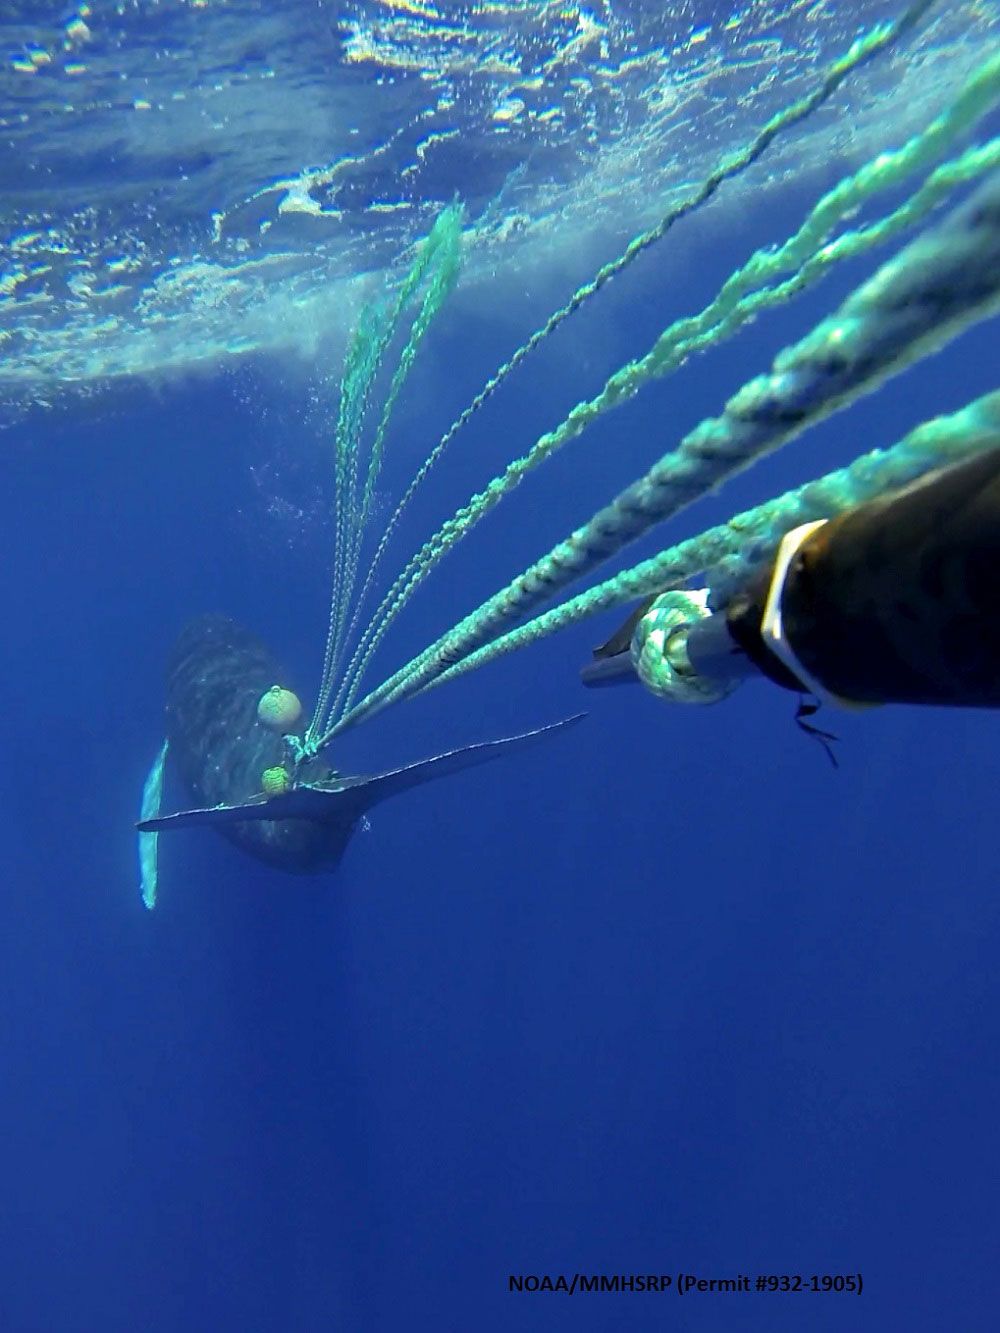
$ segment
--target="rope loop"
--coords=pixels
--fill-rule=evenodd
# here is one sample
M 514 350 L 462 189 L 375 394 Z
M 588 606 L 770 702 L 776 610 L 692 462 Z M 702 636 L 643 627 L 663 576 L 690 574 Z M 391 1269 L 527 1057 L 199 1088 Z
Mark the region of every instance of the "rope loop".
M 694 624 L 710 615 L 707 589 L 671 590 L 660 595 L 639 622 L 633 635 L 631 653 L 633 665 L 643 685 L 658 697 L 673 703 L 704 704 L 719 702 L 735 689 L 734 682 L 723 682 L 698 675 L 692 668 L 686 649 L 687 634 Z

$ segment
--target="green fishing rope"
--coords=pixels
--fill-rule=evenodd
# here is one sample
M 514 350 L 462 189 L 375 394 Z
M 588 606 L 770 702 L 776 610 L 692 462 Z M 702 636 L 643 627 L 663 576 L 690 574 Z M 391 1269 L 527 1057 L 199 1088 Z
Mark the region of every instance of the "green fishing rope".
M 1000 391 L 988 394 L 955 413 L 925 422 L 893 446 L 864 454 L 848 465 L 758 506 L 625 570 L 480 648 L 433 681 L 440 685 L 598 614 L 672 588 L 678 588 L 696 576 L 703 577 L 712 589 L 712 606 L 723 609 L 736 589 L 743 586 L 755 567 L 772 559 L 784 534 L 805 523 L 831 517 L 879 495 L 895 490 L 936 469 L 1000 445 Z
M 713 347 L 768 308 L 784 304 L 821 279 L 835 264 L 860 256 L 918 223 L 956 188 L 987 174 L 1000 164 L 1000 138 L 969 149 L 961 157 L 938 168 L 914 194 L 887 217 L 856 231 L 850 231 L 823 246 L 803 262 L 797 272 L 784 282 L 744 296 L 751 269 L 755 281 L 788 268 L 799 256 L 798 235 L 809 230 L 808 222 L 787 244 L 772 252 L 761 251 L 728 280 L 718 297 L 699 315 L 677 321 L 658 340 L 650 352 L 616 372 L 595 399 L 577 405 L 559 427 L 540 438 L 527 454 L 511 462 L 506 470 L 427 543 L 409 565 L 410 576 L 384 615 L 375 647 L 418 584 L 465 534 L 552 453 L 577 437 L 602 414 L 637 395 L 646 384 L 678 368 L 690 355 Z M 868 193 L 883 179 L 876 168 L 884 167 L 886 186 L 896 183 L 894 155 L 884 154 L 864 171 Z M 860 194 L 837 187 L 845 212 L 856 209 Z M 991 62 L 994 99 L 1000 94 L 1000 62 Z M 347 703 L 354 702 L 361 672 L 355 672 Z
M 450 667 L 498 635 L 504 622 L 524 616 L 543 600 L 592 569 L 656 523 L 672 515 L 731 476 L 937 348 L 1000 306 L 1000 178 L 995 178 L 931 232 L 911 244 L 858 289 L 833 316 L 823 321 L 810 335 L 778 356 L 771 373 L 754 379 L 730 400 L 721 416 L 704 421 L 645 475 L 594 517 L 368 697 L 338 724 L 338 731 L 382 707 L 414 694 Z
M 401 354 L 387 392 L 371 449 L 367 474 L 353 533 L 351 549 L 348 553 L 343 588 L 339 598 L 338 623 L 331 662 L 324 676 L 327 687 L 324 697 L 329 698 L 341 656 L 348 614 L 351 609 L 361 547 L 384 454 L 385 437 L 400 393 L 412 368 L 420 346 L 434 319 L 457 282 L 460 266 L 463 209 L 454 205 L 439 217 L 431 237 L 435 242 L 434 260 L 423 301 L 411 327 L 407 342 Z
M 378 304 L 364 308 L 345 357 L 335 440 L 335 511 L 336 531 L 329 619 L 319 693 L 307 736 L 316 734 L 322 724 L 333 690 L 342 635 L 353 588 L 353 574 L 381 461 L 385 431 L 393 408 L 429 323 L 456 279 L 462 212 L 458 205 L 445 209 L 420 247 L 388 313 Z M 360 504 L 357 496 L 362 427 L 375 380 L 388 347 L 399 328 L 409 304 L 436 264 L 429 291 L 411 328 L 410 337 L 397 366 L 379 424 Z
M 725 160 L 702 182 L 695 193 L 667 212 L 656 226 L 633 239 L 622 254 L 604 266 L 535 332 L 496 373 L 450 427 L 413 478 L 380 541 L 359 598 L 359 606 L 363 604 L 389 540 L 412 495 L 457 432 L 486 401 L 519 363 L 569 316 L 644 251 L 664 236 L 675 223 L 709 201 L 724 181 L 742 173 L 760 157 L 779 134 L 805 119 L 831 96 L 849 74 L 892 45 L 919 22 L 935 0 L 919 0 L 894 21 L 881 25 L 856 41 L 846 54 L 832 64 L 815 90 L 772 117 L 751 143 Z M 448 524 L 415 556 L 384 597 L 366 629 L 345 674 L 344 709 L 348 708 L 359 690 L 361 679 L 382 637 L 411 594 L 440 558 L 507 491 L 492 485 L 449 523 L 459 525 L 455 532 Z M 486 507 L 469 512 L 480 498 Z

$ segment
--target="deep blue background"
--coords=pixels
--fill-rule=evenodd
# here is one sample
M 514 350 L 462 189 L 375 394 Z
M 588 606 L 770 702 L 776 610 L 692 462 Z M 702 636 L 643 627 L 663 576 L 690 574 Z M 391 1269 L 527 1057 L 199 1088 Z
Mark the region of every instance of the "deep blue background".
M 244 620 L 280 649 L 302 691 L 313 690 L 324 620 L 325 531 L 269 518 L 250 470 L 277 453 L 280 484 L 303 493 L 326 479 L 325 444 L 306 420 L 303 374 L 257 365 L 232 375 L 123 394 L 113 415 L 69 411 L 25 422 L 3 439 L 2 840 L 0 847 L 0 1326 L 7 1333 L 477 1329 L 995 1329 L 1000 1013 L 996 718 L 992 714 L 891 709 L 828 719 L 841 736 L 839 772 L 793 725 L 794 698 L 756 683 L 713 710 L 671 710 L 636 691 L 583 693 L 576 669 L 614 618 L 587 625 L 415 702 L 352 735 L 337 757 L 354 772 L 589 709 L 588 723 L 531 754 L 420 790 L 378 809 L 334 878 L 285 879 L 201 833 L 162 841 L 161 905 L 151 916 L 140 905 L 132 829 L 143 778 L 162 736 L 162 663 L 188 616 L 219 609 Z M 396 665 L 592 511 L 827 310 L 867 270 L 859 265 L 616 413 L 532 479 L 445 564 L 400 626 L 382 666 Z M 752 208 L 752 181 L 743 199 L 688 223 L 555 337 L 461 438 L 406 524 L 406 547 L 675 316 L 697 307 L 753 243 L 783 237 L 807 202 L 803 194 Z M 575 252 L 561 270 L 461 296 L 442 317 L 401 414 L 386 478 L 394 492 L 486 375 L 602 256 Z M 671 538 L 828 468 L 996 385 L 995 320 L 762 466 L 670 528 Z M 508 1273 L 678 1272 L 706 1275 L 863 1272 L 864 1296 L 520 1296 L 506 1294 Z

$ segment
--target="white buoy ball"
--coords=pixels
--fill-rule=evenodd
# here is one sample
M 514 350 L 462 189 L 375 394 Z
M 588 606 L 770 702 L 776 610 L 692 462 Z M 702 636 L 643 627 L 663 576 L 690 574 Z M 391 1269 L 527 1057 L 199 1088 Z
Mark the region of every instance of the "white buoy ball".
M 285 732 L 298 721 L 302 713 L 302 705 L 296 694 L 276 684 L 265 692 L 258 703 L 257 714 L 259 721 L 266 726 L 280 732 Z

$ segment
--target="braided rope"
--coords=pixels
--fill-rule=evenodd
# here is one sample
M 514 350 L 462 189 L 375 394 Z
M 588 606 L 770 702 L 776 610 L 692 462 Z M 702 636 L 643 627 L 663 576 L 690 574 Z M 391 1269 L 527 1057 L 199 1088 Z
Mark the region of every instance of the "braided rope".
M 922 236 L 885 265 L 812 333 L 776 358 L 772 371 L 751 381 L 730 400 L 721 416 L 703 421 L 675 449 L 595 516 L 365 699 L 339 724 L 339 728 L 425 687 L 461 659 L 496 637 L 505 621 L 521 617 L 552 594 L 589 571 L 654 525 L 801 433 L 808 426 L 837 411 L 946 342 L 1000 306 L 1000 178 L 995 178 L 929 234 Z
M 757 567 L 771 560 L 784 534 L 805 523 L 833 516 L 874 497 L 899 488 L 940 467 L 1000 445 L 1000 391 L 975 400 L 960 411 L 923 423 L 894 446 L 866 453 L 844 468 L 838 469 L 676 545 L 574 597 L 478 650 L 435 680 L 438 685 L 596 615 L 702 575 L 711 588 L 710 607 L 722 609 Z
M 697 675 L 686 654 L 686 636 L 681 632 L 710 614 L 707 605 L 707 590 L 672 590 L 659 595 L 634 630 L 631 648 L 631 660 L 641 683 L 656 696 L 674 703 L 704 704 L 718 702 L 732 692 L 736 683 L 710 679 Z
M 388 629 L 417 586 L 472 527 L 520 483 L 525 476 L 559 448 L 582 433 L 599 415 L 637 395 L 645 384 L 677 368 L 689 355 L 715 346 L 765 309 L 787 302 L 823 277 L 831 266 L 864 253 L 916 223 L 957 187 L 1000 167 L 1000 138 L 995 139 L 936 169 L 914 195 L 881 220 L 841 236 L 814 252 L 790 279 L 744 297 L 738 295 L 754 278 L 789 267 L 800 250 L 800 239 L 812 233 L 812 216 L 789 242 L 776 251 L 762 251 L 726 282 L 718 297 L 698 316 L 679 320 L 664 333 L 646 356 L 627 365 L 610 378 L 601 394 L 589 402 L 578 404 L 559 428 L 542 436 L 525 456 L 512 461 L 505 471 L 430 539 L 407 567 L 411 572 L 374 632 L 356 670 L 348 669 L 351 685 L 341 691 L 349 706 L 357 694 L 362 674 Z M 865 169 L 868 191 L 898 180 L 895 155 L 885 154 Z M 836 188 L 844 212 L 853 211 L 862 197 L 861 191 L 844 189 L 858 180 L 856 176 Z M 993 100 L 1000 92 L 1000 57 L 991 68 Z
M 693 195 L 669 211 L 653 229 L 633 239 L 622 255 L 607 264 L 513 354 L 450 427 L 414 477 L 392 517 L 379 544 L 361 592 L 359 606 L 364 602 L 390 537 L 410 498 L 455 434 L 484 403 L 507 376 L 555 328 L 681 219 L 708 201 L 725 180 L 739 174 L 757 160 L 779 133 L 806 118 L 836 90 L 848 74 L 888 47 L 919 22 L 934 0 L 919 0 L 894 22 L 877 28 L 855 42 L 848 52 L 829 67 L 822 81 L 814 91 L 773 117 L 749 145 L 720 164 Z M 631 367 L 612 379 L 594 404 L 579 404 L 562 428 L 542 438 L 526 459 L 518 460 L 450 520 L 413 557 L 384 596 L 362 636 L 346 671 L 347 689 L 341 691 L 346 712 L 358 694 L 362 677 L 389 627 L 420 584 L 448 550 L 516 484 L 526 472 L 568 440 L 576 437 L 597 413 L 622 402 Z M 937 120 L 929 133 L 927 157 L 938 133 Z M 939 131 L 942 143 L 948 136 L 947 126 Z M 644 369 L 656 373 L 650 364 Z

